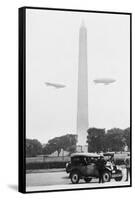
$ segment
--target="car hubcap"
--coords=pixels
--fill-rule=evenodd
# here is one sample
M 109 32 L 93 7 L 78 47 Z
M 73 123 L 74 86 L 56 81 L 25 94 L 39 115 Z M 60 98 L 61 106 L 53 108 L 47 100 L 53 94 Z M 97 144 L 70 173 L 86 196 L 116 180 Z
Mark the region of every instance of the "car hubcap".
M 75 183 L 76 182 L 78 178 L 77 174 L 74 174 L 72 179 Z
M 109 180 L 109 175 L 108 174 L 104 174 L 104 180 L 107 181 Z

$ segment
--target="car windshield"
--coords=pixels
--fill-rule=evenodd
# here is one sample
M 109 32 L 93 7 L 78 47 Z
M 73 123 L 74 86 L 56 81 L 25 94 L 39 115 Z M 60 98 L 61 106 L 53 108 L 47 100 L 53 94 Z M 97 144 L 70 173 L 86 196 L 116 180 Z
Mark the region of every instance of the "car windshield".
M 104 159 L 107 161 L 113 161 L 114 158 L 113 155 L 104 155 Z

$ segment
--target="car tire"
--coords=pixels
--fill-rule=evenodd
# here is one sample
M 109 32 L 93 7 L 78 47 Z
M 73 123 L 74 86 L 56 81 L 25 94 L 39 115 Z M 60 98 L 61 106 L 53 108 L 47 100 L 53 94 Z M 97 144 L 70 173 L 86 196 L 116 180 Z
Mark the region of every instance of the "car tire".
M 122 176 L 121 177 L 117 177 L 116 176 L 115 181 L 121 181 L 122 180 Z
M 103 173 L 103 182 L 109 182 L 111 178 L 110 172 L 106 171 Z
M 85 177 L 84 179 L 86 183 L 89 183 L 92 179 L 93 178 L 89 178 Z
M 75 172 L 72 172 L 70 176 L 71 180 L 71 181 L 73 184 L 77 184 L 79 182 L 80 178 L 79 172 L 73 171 Z

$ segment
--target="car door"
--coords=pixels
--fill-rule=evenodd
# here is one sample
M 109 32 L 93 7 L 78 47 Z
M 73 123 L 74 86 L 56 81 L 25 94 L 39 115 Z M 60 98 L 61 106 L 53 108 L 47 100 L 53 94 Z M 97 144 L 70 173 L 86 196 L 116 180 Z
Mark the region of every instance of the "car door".
M 81 175 L 86 176 L 87 172 L 87 167 L 86 158 L 82 156 L 78 159 L 80 159 L 79 162 L 79 172 L 80 170 Z
M 87 162 L 86 170 L 87 176 L 91 176 L 96 177 L 98 175 L 98 171 L 96 166 L 94 158 L 89 158 Z

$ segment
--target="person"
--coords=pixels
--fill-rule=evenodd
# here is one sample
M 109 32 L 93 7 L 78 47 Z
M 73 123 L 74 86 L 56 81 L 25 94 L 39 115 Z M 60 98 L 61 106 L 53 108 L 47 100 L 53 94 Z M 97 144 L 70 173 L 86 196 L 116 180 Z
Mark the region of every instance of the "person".
M 128 181 L 130 174 L 130 158 L 128 157 L 127 156 L 125 160 L 126 170 L 126 180 L 124 181 Z
M 103 156 L 99 156 L 101 157 L 97 160 L 97 166 L 99 174 L 99 183 L 103 183 L 105 181 L 103 179 L 103 175 L 105 167 L 106 162 L 105 161 Z

